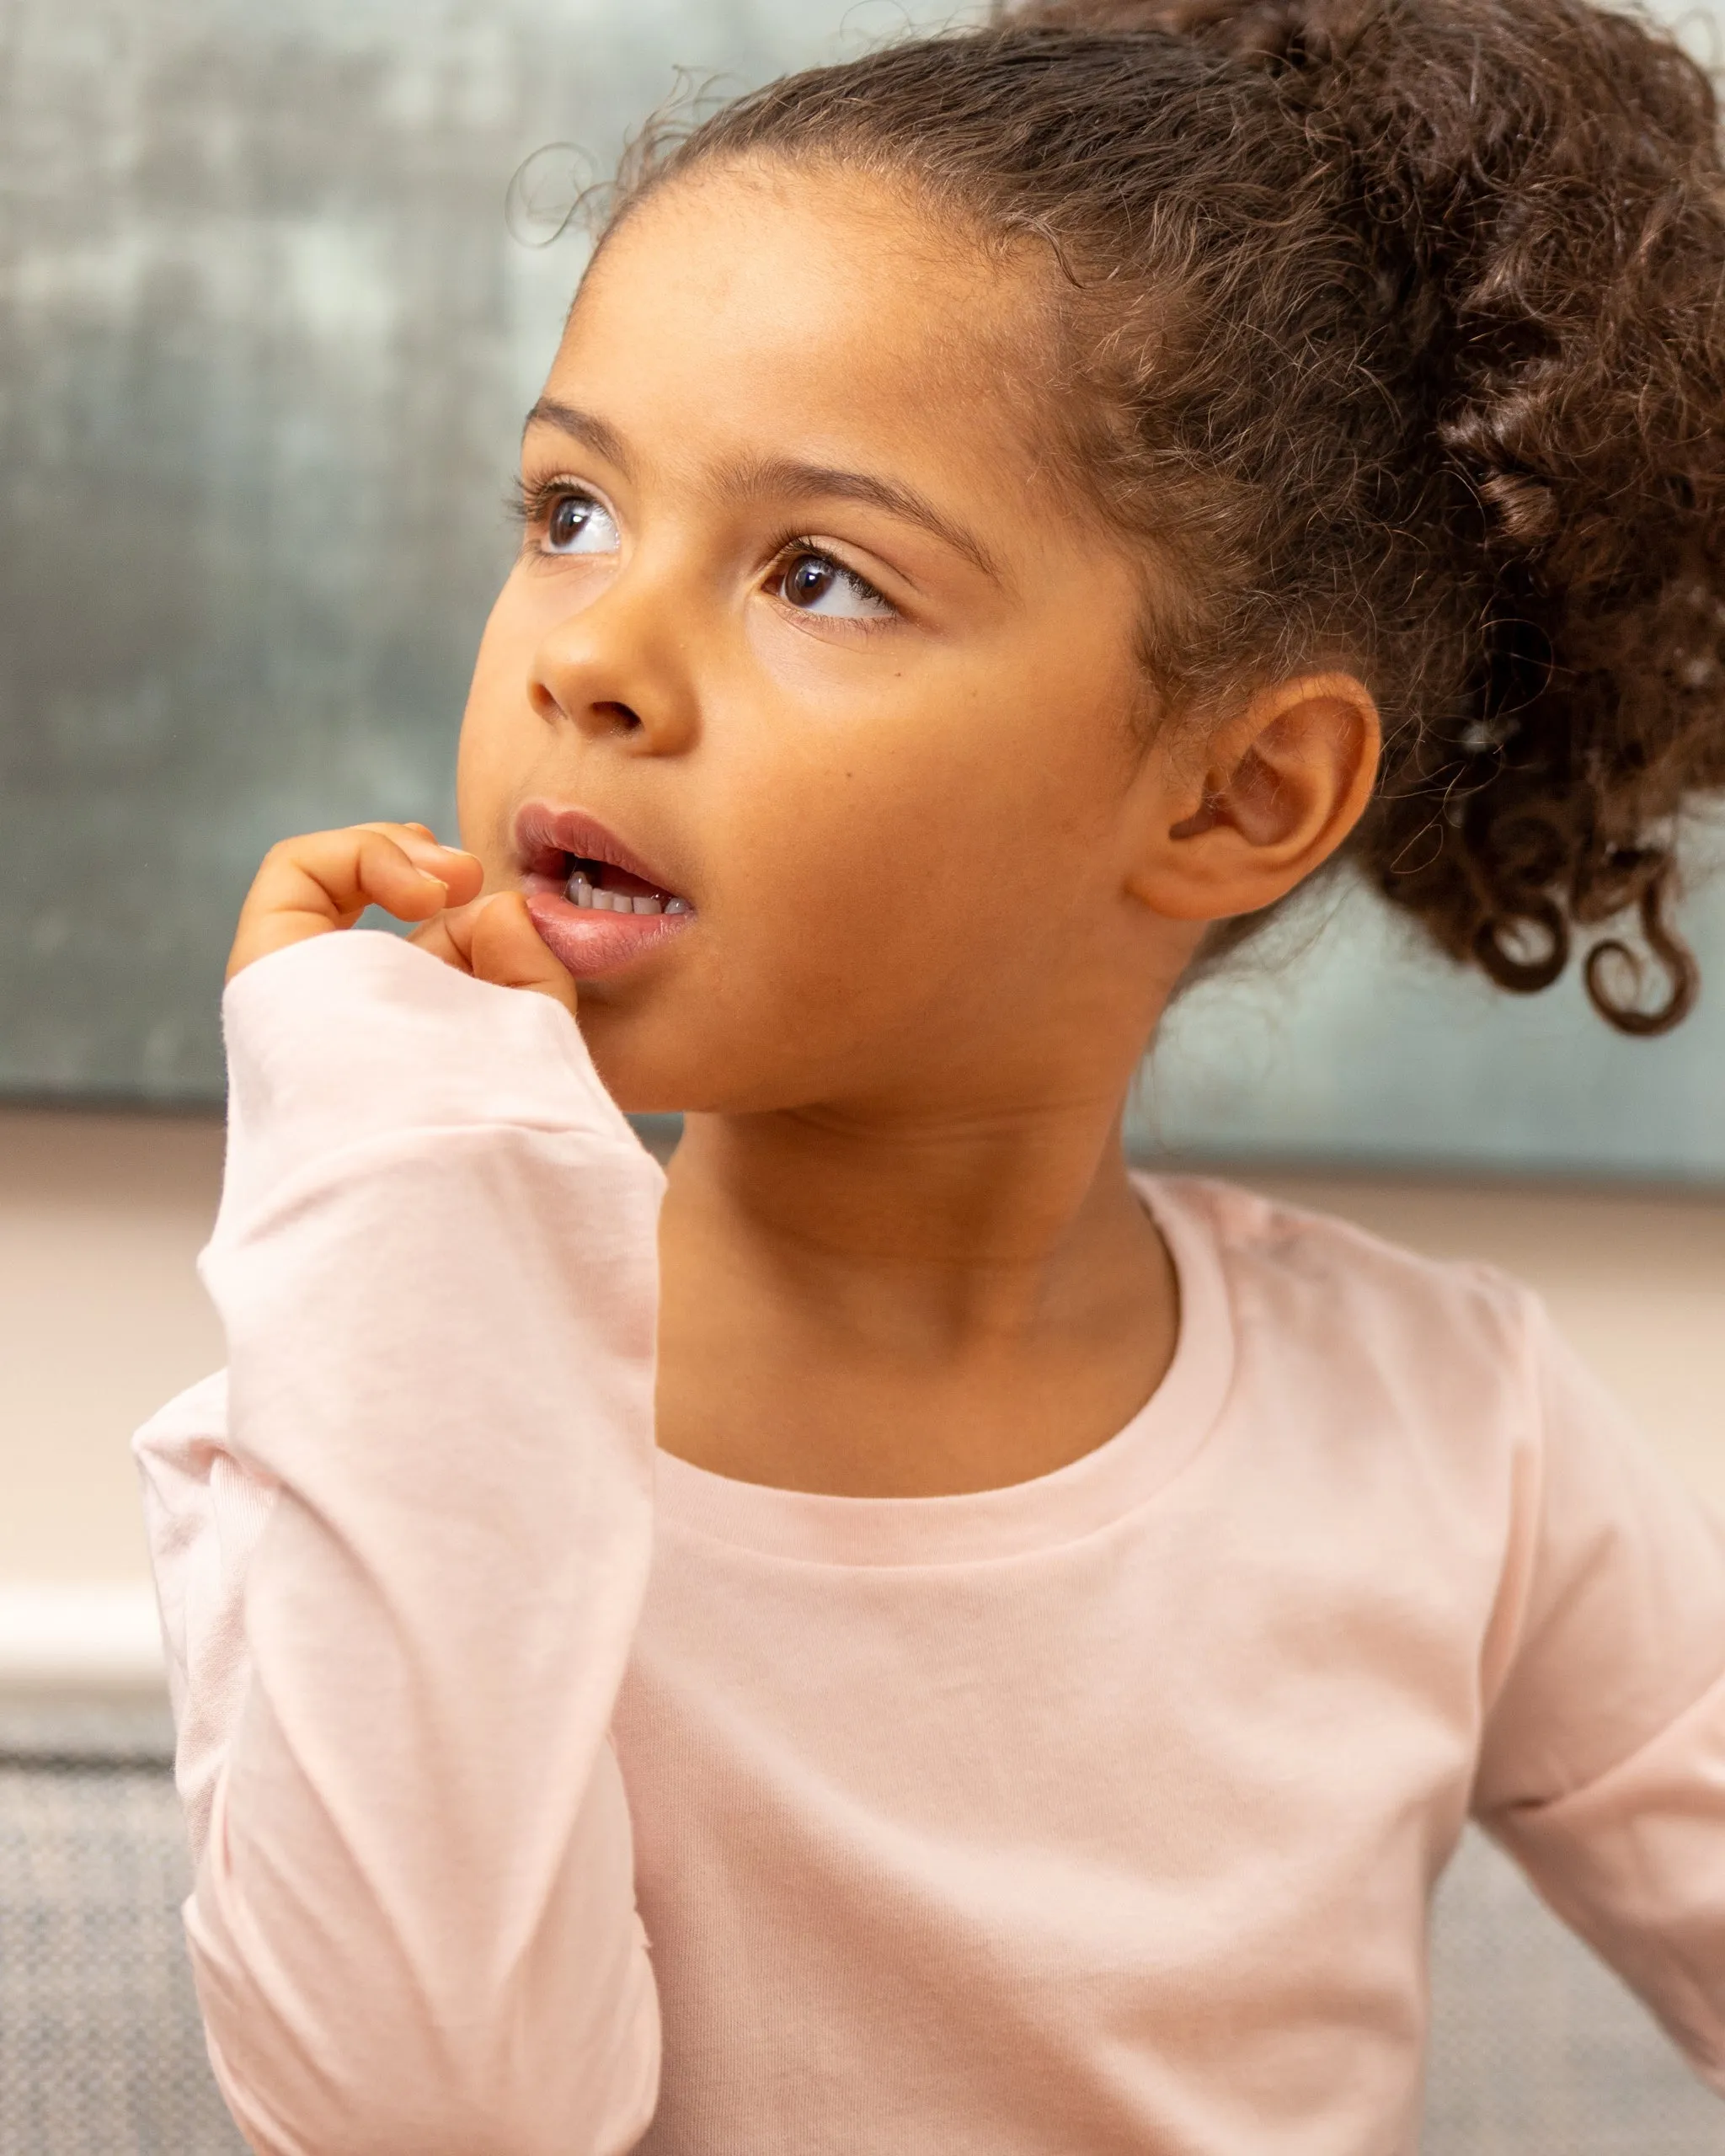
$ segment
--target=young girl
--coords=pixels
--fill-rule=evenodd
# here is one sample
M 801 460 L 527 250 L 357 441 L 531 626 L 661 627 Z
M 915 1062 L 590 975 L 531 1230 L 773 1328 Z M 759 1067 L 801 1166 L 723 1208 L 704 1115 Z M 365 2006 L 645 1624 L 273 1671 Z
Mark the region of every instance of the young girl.
M 1525 1293 L 1219 1185 L 1128 1175 L 1121 1103 L 1170 995 L 1218 943 L 1338 860 L 1510 988 L 1553 979 L 1578 931 L 1638 911 L 1637 948 L 1594 942 L 1586 979 L 1605 1016 L 1634 1031 L 1680 1017 L 1694 969 L 1669 925 L 1674 819 L 1725 776 L 1725 190 L 1707 83 L 1673 45 L 1579 0 L 1031 0 L 995 21 L 776 83 L 634 161 L 525 438 L 523 547 L 483 638 L 460 754 L 461 851 L 388 823 L 278 846 L 244 906 L 227 995 L 233 1129 L 222 1212 L 204 1264 L 232 1359 L 140 1436 L 198 1873 L 186 1919 L 216 2073 L 259 2156 L 596 2156 L 599 2151 L 1381 2155 L 1416 2140 L 1429 1893 L 1471 1812 L 1725 2089 L 1725 1544 L 1635 1442 Z M 687 1113 L 667 1179 L 621 1111 Z M 346 930 L 370 900 L 419 926 L 410 942 Z

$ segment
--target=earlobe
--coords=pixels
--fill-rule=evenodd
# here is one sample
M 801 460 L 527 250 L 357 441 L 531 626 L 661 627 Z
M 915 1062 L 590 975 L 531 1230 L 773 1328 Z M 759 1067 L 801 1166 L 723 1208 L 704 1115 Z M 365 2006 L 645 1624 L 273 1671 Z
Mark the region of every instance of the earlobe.
M 1284 896 L 1336 852 L 1364 811 L 1375 781 L 1381 739 L 1379 712 L 1367 689 L 1351 675 L 1326 674 L 1284 681 L 1255 695 L 1244 712 L 1215 734 L 1202 760 L 1172 753 L 1160 771 L 1144 774 L 1155 799 L 1145 801 L 1149 830 L 1128 888 L 1152 910 L 1170 918 L 1210 921 L 1258 910 Z

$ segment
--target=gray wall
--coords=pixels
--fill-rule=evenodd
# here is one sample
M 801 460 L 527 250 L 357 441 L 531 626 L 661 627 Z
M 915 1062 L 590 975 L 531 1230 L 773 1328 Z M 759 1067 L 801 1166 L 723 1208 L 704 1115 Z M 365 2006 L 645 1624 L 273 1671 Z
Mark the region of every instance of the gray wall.
M 0 19 L 0 1094 L 208 1102 L 220 1095 L 216 988 L 233 912 L 263 847 L 282 831 L 382 814 L 448 825 L 452 748 L 474 643 L 511 543 L 501 506 L 521 416 L 548 360 L 583 253 L 577 237 L 537 248 L 511 234 L 503 205 L 510 174 L 545 143 L 575 141 L 602 172 L 629 125 L 671 88 L 674 62 L 740 83 L 890 32 L 905 9 L 825 0 L 8 0 Z M 1462 1164 L 1725 1180 L 1725 901 L 1696 907 L 1692 926 L 1717 979 L 1698 1017 L 1670 1042 L 1615 1041 L 1568 985 L 1524 1005 L 1408 953 L 1371 906 L 1353 905 L 1300 955 L 1279 948 L 1178 1010 L 1143 1091 L 1140 1134 L 1200 1152 Z
M 1725 1186 L 1725 885 L 1704 878 L 1684 912 L 1705 978 L 1700 1007 L 1670 1036 L 1633 1040 L 1610 1032 L 1586 1003 L 1576 971 L 1539 996 L 1514 997 L 1432 955 L 1387 909 L 1364 894 L 1327 898 L 1238 958 L 1230 978 L 1199 986 L 1175 1006 L 1141 1086 L 1136 1118 L 1139 1141 L 1233 1161 L 1312 1161 Z
M 450 825 L 450 763 L 474 644 L 511 548 L 502 506 L 522 416 L 548 363 L 584 253 L 579 237 L 535 248 L 505 227 L 505 187 L 528 154 L 566 138 L 608 168 L 626 128 L 672 90 L 674 62 L 745 82 L 829 53 L 887 16 L 827 0 L 5 0 L 0 34 L 0 1091 L 213 1100 L 222 1086 L 215 1001 L 234 910 L 264 846 L 284 831 L 384 814 Z

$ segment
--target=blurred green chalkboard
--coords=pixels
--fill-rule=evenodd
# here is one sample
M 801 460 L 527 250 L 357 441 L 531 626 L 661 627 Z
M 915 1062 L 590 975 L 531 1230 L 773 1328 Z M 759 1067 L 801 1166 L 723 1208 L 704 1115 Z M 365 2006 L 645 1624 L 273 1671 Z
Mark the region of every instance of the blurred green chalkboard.
M 209 1105 L 221 1097 L 217 985 L 234 910 L 264 846 L 281 832 L 383 814 L 447 826 L 453 746 L 474 645 L 511 545 L 501 505 L 522 413 L 537 389 L 583 258 L 575 237 L 537 248 L 509 227 L 505 190 L 521 162 L 547 142 L 579 143 L 596 175 L 682 69 L 739 86 L 964 8 L 857 0 L 5 0 L 0 44 L 0 1096 Z M 1141 1091 L 1137 1134 L 1189 1152 L 1725 1181 L 1725 899 L 1702 892 L 1690 921 L 1712 983 L 1697 1016 L 1669 1041 L 1611 1038 L 1569 985 L 1522 1004 L 1421 957 L 1370 905 L 1352 903 L 1300 953 L 1278 946 L 1177 1007 Z
M 503 505 L 524 413 L 542 382 L 585 253 L 578 236 L 537 248 L 509 228 L 505 193 L 523 159 L 558 141 L 582 146 L 596 175 L 685 70 L 741 86 L 902 25 L 902 10 L 831 0 L 7 0 L 0 11 L 0 1093 L 197 1102 L 221 1097 L 216 991 L 234 912 L 262 850 L 284 832 L 382 814 L 450 826 L 452 753 L 475 645 L 512 549 Z

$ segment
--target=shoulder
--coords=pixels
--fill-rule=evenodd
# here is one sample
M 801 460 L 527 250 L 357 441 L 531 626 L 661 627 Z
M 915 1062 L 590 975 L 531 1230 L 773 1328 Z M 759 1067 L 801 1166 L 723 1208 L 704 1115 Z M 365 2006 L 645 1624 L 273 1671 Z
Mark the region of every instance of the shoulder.
M 1137 1179 L 1182 1268 L 1210 1267 L 1231 1332 L 1236 1407 L 1300 1426 L 1307 1439 L 1332 1451 L 1421 1454 L 1450 1474 L 1469 1461 L 1497 1482 L 1514 1455 L 1540 1444 L 1541 1372 L 1550 1328 L 1539 1299 L 1521 1284 L 1484 1263 L 1436 1260 L 1397 1246 L 1349 1223 L 1209 1178 L 1146 1177 Z
M 1231 1298 L 1314 1313 L 1319 1298 L 1324 1310 L 1373 1313 L 1386 1321 L 1409 1320 L 1464 1338 L 1474 1335 L 1495 1349 L 1522 1337 L 1538 1308 L 1537 1298 L 1525 1286 L 1485 1262 L 1430 1258 L 1340 1218 L 1274 1199 L 1237 1185 L 1207 1177 L 1139 1175 L 1133 1178 L 1173 1241 L 1204 1244 L 1224 1272 Z

